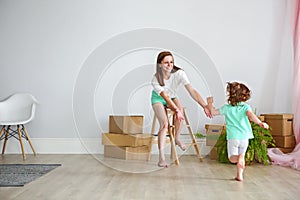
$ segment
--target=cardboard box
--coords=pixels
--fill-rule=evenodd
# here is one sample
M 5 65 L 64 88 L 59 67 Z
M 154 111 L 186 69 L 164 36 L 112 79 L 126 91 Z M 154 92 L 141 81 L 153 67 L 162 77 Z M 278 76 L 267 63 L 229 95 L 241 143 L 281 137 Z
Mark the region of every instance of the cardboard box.
M 120 116 L 111 115 L 110 117 L 109 115 L 109 132 L 114 133 L 135 134 L 138 134 L 143 133 L 143 116 L 138 115 Z
M 210 152 L 209 156 L 210 154 L 210 159 L 213 160 L 218 160 L 218 156 L 217 149 L 218 148 L 214 147 L 210 149 L 212 150 Z
M 256 117 L 260 118 L 258 119 L 261 120 L 263 122 L 265 122 L 265 117 L 261 115 Z
M 105 145 L 104 148 L 104 157 L 116 158 L 120 159 L 129 160 L 148 160 L 149 150 L 149 146 L 133 147 L 122 147 Z
M 139 134 L 131 135 L 112 133 L 103 133 L 102 136 L 102 144 L 105 145 L 120 146 L 131 147 L 135 147 L 148 145 L 149 146 L 152 139 L 152 135 L 150 134 Z
M 206 133 L 206 146 L 215 146 L 216 143 L 219 137 L 222 133 L 225 133 L 225 125 L 223 124 L 207 124 L 205 125 Z
M 290 148 L 294 148 L 296 144 L 295 137 L 296 136 L 292 135 L 290 136 L 273 136 L 273 138 L 275 141 L 276 146 L 279 147 Z
M 286 154 L 286 153 L 290 153 L 295 149 L 293 148 L 285 148 L 277 147 L 280 151 Z
M 293 118 L 293 114 L 262 114 L 263 117 L 264 115 L 265 122 L 268 123 L 271 128 L 271 131 L 270 131 L 273 136 L 288 136 L 293 135 L 292 124 Z

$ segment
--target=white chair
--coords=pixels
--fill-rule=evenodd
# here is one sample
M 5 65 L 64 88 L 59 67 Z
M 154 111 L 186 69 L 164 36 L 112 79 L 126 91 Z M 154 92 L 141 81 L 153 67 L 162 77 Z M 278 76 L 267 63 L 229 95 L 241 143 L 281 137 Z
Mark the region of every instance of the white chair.
M 36 153 L 24 125 L 28 123 L 34 119 L 36 105 L 37 101 L 31 94 L 23 93 L 16 93 L 1 101 L 0 104 L 0 126 L 2 126 L 0 133 L 0 140 L 4 140 L 2 152 L 2 156 L 4 155 L 7 142 L 8 139 L 12 137 L 16 138 L 20 142 L 23 158 L 25 161 L 26 156 L 22 139 L 23 138 L 27 140 L 35 156 Z

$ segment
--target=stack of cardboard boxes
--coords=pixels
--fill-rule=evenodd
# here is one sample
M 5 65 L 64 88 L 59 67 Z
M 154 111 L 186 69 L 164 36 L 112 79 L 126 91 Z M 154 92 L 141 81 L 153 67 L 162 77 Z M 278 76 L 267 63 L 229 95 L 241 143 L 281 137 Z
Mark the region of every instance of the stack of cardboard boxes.
M 296 144 L 292 126 L 293 126 L 292 121 L 293 123 L 293 115 L 291 114 L 263 114 L 261 115 L 266 123 L 268 123 L 271 128 L 271 133 L 275 142 L 276 147 L 280 149 L 283 153 L 288 153 L 292 152 Z
M 210 153 L 210 159 L 213 160 L 217 160 L 218 158 L 217 149 L 215 146 L 218 139 L 221 134 L 225 134 L 225 125 L 223 124 L 207 124 L 205 125 L 206 133 L 206 146 L 210 146 L 212 147 Z
M 104 157 L 116 158 L 120 159 L 131 160 L 148 160 L 149 150 L 149 145 L 152 138 L 151 134 L 143 134 L 143 116 L 136 115 L 124 116 L 118 116 L 112 115 L 114 116 L 109 116 L 109 133 L 102 133 L 102 143 L 104 146 Z

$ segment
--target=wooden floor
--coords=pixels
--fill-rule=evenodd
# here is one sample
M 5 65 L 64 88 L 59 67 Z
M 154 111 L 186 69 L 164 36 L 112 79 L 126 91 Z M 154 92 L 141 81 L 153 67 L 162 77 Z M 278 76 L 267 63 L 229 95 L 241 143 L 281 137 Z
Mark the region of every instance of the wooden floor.
M 0 187 L 0 200 L 7 200 L 11 199 L 18 200 L 66 200 L 70 199 L 87 200 L 134 199 L 138 200 L 149 199 L 178 199 L 182 200 L 187 199 L 220 199 L 224 200 L 229 199 L 250 199 L 269 200 L 300 199 L 300 172 L 287 167 L 275 166 L 264 166 L 257 164 L 251 166 L 247 166 L 245 172 L 244 182 L 238 182 L 231 180 L 235 175 L 235 165 L 229 164 L 221 164 L 206 157 L 202 163 L 197 160 L 195 156 L 180 156 L 180 166 L 172 165 L 166 169 L 157 168 L 155 158 L 151 162 L 128 161 L 104 158 L 100 155 L 39 155 L 36 157 L 28 155 L 27 160 L 23 161 L 21 155 L 5 155 L 5 157 L 0 159 L 0 163 L 58 163 L 63 165 L 40 178 L 22 187 Z

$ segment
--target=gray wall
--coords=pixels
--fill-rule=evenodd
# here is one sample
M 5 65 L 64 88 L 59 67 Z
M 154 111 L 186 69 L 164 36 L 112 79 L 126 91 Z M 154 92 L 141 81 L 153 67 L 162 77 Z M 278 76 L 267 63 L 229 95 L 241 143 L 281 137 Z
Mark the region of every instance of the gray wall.
M 149 132 L 153 113 L 149 102 L 151 89 L 149 82 L 152 76 L 157 53 L 164 48 L 174 52 L 176 64 L 184 68 L 191 80 L 193 85 L 205 97 L 213 94 L 217 108 L 225 102 L 225 81 L 239 80 L 247 84 L 254 93 L 249 103 L 258 113 L 291 112 L 292 60 L 291 14 L 289 10 L 294 1 L 282 0 L 250 0 L 240 1 L 236 0 L 210 1 L 197 0 L 185 1 L 137 1 L 115 1 L 46 0 L 42 1 L 36 0 L 19 1 L 15 0 L 0 0 L 0 72 L 1 76 L 0 99 L 16 92 L 30 92 L 38 99 L 39 103 L 34 121 L 28 125 L 32 138 L 44 140 L 71 141 L 75 138 L 100 138 L 102 132 L 108 130 L 108 115 L 113 114 L 141 114 L 145 116 L 145 132 Z M 203 112 L 182 89 L 179 94 L 187 108 L 194 131 L 203 131 L 205 123 L 223 123 L 221 117 L 211 120 L 206 118 Z

